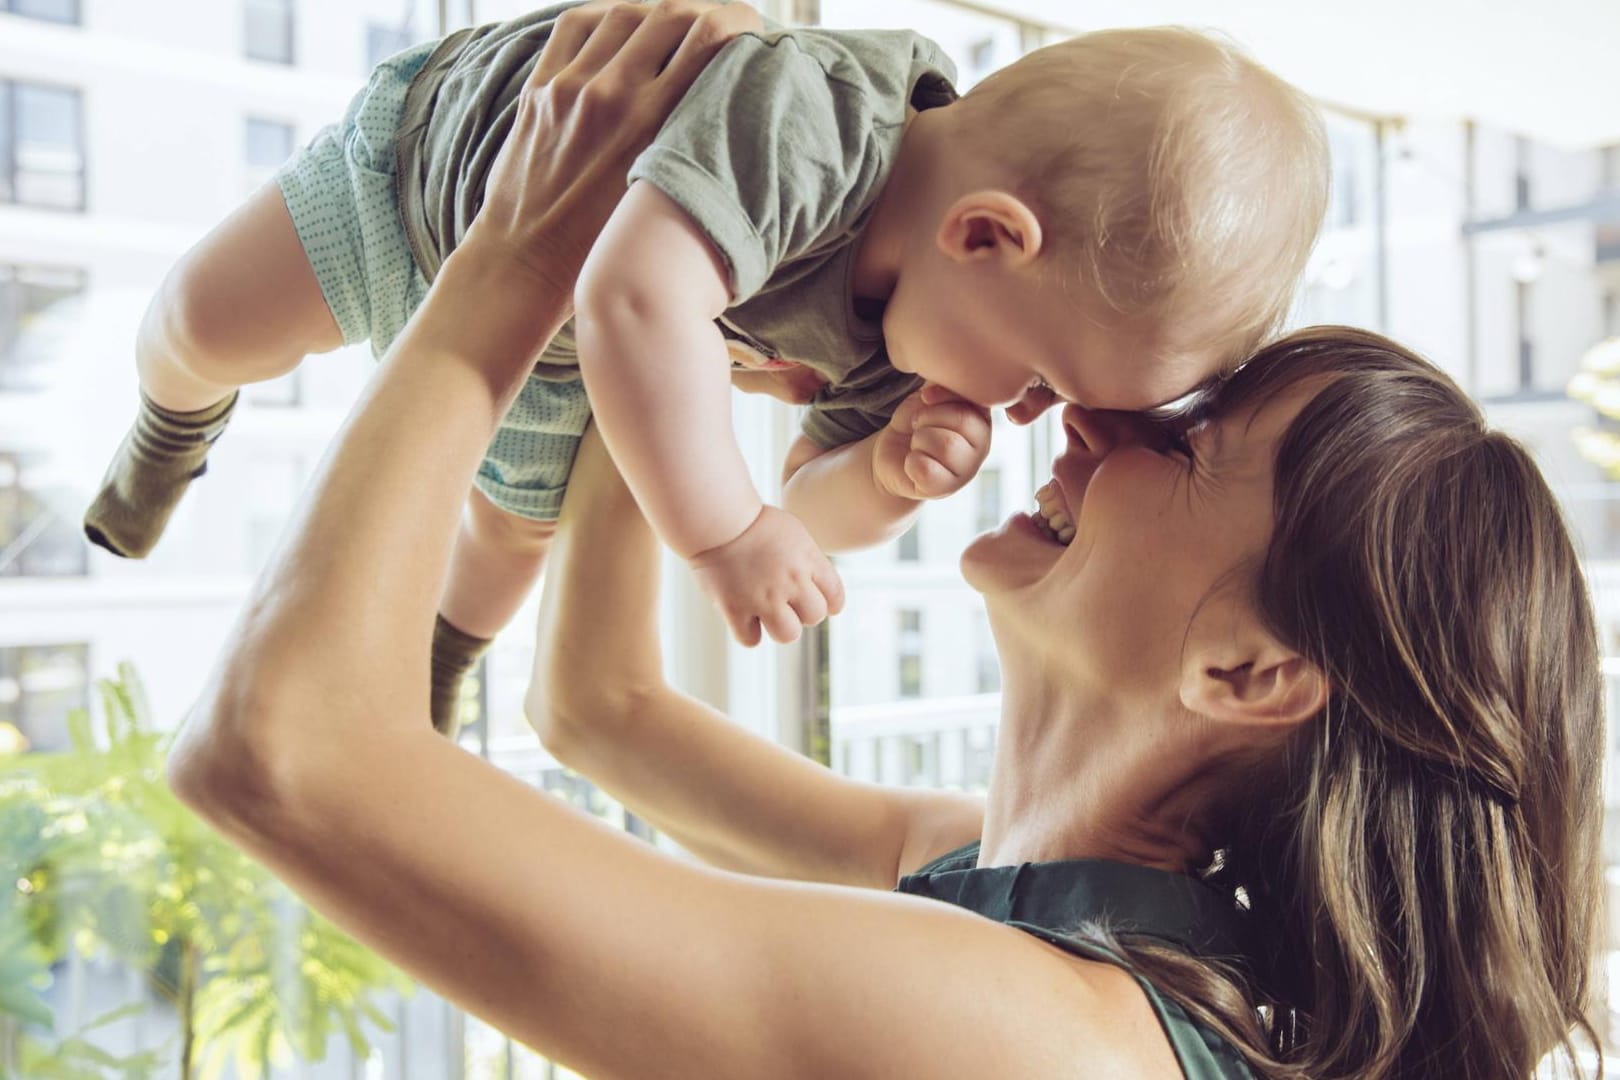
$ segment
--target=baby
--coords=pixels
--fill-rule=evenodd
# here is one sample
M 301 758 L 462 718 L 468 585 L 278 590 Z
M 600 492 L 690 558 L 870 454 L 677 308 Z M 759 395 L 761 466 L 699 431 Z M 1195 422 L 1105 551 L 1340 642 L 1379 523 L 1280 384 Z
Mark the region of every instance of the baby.
M 789 640 L 837 606 L 838 580 L 825 553 L 877 543 L 902 531 L 922 501 L 959 491 L 985 460 L 992 405 L 1028 420 L 1056 395 L 1098 409 L 1138 409 L 1174 399 L 1233 366 L 1280 323 L 1325 211 L 1328 168 L 1325 134 L 1309 100 L 1227 44 L 1185 29 L 1096 32 L 1034 52 L 957 98 L 951 66 L 933 43 L 913 33 L 780 28 L 736 38 L 711 63 L 631 170 L 625 195 L 591 252 L 577 286 L 575 322 L 547 348 L 488 450 L 458 536 L 434 641 L 434 724 L 453 730 L 458 681 L 526 596 L 542 566 L 579 438 L 592 417 L 661 540 L 689 562 L 741 641 Z M 238 386 L 288 371 L 303 355 L 366 339 L 380 355 L 401 329 L 479 209 L 489 167 L 511 125 L 517 96 L 547 36 L 570 26 L 566 7 L 464 31 L 384 61 L 346 113 L 172 271 L 141 330 L 142 409 L 84 522 L 90 539 L 123 556 L 145 555 L 228 419 Z M 739 366 L 818 386 L 788 460 L 782 510 L 762 503 L 731 429 L 727 369 Z

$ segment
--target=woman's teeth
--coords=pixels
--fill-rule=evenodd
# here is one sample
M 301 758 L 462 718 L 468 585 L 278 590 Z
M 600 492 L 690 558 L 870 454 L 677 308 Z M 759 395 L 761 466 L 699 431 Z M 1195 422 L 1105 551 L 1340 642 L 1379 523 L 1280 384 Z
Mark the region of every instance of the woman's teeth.
M 1064 504 L 1055 482 L 1049 481 L 1036 492 L 1035 497 L 1039 510 L 1032 519 L 1053 539 L 1066 546 L 1074 539 L 1076 532 L 1075 526 L 1064 511 Z

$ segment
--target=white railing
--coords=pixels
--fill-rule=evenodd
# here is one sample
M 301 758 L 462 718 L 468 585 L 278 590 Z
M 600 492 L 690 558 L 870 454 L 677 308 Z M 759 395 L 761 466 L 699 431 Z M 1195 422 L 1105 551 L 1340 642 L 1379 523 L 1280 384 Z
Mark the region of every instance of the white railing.
M 884 704 L 833 708 L 831 718 L 831 763 L 834 769 L 853 778 L 892 785 L 982 791 L 988 786 L 1000 706 L 1000 695 L 990 694 L 959 698 L 911 700 Z

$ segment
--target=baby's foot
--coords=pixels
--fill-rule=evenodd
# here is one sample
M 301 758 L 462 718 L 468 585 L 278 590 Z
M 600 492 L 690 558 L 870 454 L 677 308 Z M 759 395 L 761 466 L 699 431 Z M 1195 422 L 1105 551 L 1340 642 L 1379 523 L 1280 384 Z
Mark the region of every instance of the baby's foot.
M 86 536 L 97 545 L 121 557 L 143 558 L 151 551 L 162 534 L 178 502 L 191 481 L 205 473 L 207 451 L 225 428 L 239 395 L 235 392 L 216 404 L 194 412 L 178 413 L 159 407 L 143 394 L 137 419 L 119 447 L 83 522 Z

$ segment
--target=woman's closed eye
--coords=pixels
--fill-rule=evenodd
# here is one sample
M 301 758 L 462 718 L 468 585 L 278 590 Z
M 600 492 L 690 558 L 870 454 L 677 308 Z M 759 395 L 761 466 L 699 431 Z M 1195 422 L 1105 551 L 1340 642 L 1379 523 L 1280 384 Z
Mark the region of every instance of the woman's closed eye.
M 1189 467 L 1196 465 L 1197 461 L 1195 451 L 1190 439 L 1190 428 L 1166 426 L 1163 430 L 1164 440 L 1163 448 L 1166 452 L 1178 455 L 1185 459 Z

